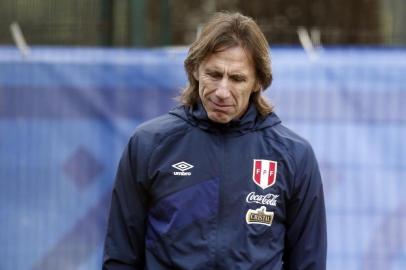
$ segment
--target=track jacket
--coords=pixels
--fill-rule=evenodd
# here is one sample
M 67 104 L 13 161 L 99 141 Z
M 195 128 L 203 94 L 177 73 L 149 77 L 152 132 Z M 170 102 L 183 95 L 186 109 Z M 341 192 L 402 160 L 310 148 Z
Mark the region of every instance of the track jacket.
M 322 184 L 316 159 L 310 145 L 303 139 L 282 125 L 278 117 L 273 113 L 265 118 L 261 118 L 253 104 L 241 119 L 225 124 L 218 124 L 210 121 L 203 107 L 199 105 L 194 109 L 182 106 L 165 115 L 138 126 L 121 158 L 113 192 L 107 234 L 105 243 L 103 269 L 115 270 L 130 269 L 166 270 L 221 269 L 227 270 L 248 269 L 288 270 L 293 269 L 325 269 L 327 248 L 325 209 Z

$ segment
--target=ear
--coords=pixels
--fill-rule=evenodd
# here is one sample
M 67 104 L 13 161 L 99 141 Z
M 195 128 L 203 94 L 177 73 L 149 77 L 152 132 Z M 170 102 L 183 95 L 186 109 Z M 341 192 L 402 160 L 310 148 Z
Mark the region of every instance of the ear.
M 192 74 L 195 80 L 198 81 L 199 81 L 199 73 L 198 68 L 195 68 L 195 69 Z
M 255 84 L 252 92 L 254 93 L 259 92 L 262 90 L 261 84 L 257 81 Z

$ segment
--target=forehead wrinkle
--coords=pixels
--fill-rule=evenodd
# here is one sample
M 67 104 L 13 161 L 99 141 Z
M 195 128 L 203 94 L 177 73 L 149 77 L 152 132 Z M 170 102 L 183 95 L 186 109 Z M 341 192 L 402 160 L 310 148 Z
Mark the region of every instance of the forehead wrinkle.
M 205 70 L 211 72 L 218 72 L 222 74 L 226 73 L 229 76 L 235 75 L 244 76 L 248 76 L 248 72 L 249 71 L 245 72 L 241 69 L 241 67 L 232 68 L 228 68 L 224 66 L 220 66 L 216 64 L 211 65 L 213 66 L 205 66 Z M 226 71 L 227 69 L 227 73 Z
M 223 74 L 226 70 L 228 75 L 240 75 L 244 76 L 249 77 L 251 72 L 251 67 L 254 74 L 255 74 L 255 68 L 252 61 L 250 53 L 244 47 L 240 46 L 228 48 L 226 50 L 222 50 L 214 53 L 212 53 L 205 57 L 203 61 L 201 62 L 200 67 L 205 69 L 205 70 L 209 69 Z M 237 48 L 242 49 L 243 54 L 246 58 L 240 58 L 237 60 L 231 56 L 228 55 L 226 51 L 235 49 Z

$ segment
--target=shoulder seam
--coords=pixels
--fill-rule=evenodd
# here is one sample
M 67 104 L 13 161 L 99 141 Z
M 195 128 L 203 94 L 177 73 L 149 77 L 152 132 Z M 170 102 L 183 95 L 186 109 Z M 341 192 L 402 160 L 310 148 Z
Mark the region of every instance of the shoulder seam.
M 192 127 L 185 122 L 185 129 L 180 129 L 175 132 L 172 133 L 167 136 L 162 136 L 162 138 L 159 138 L 159 140 L 151 146 L 153 147 L 152 151 L 150 151 L 148 158 L 147 167 L 147 171 L 149 172 L 151 165 L 151 158 L 160 145 L 166 140 L 180 133 L 185 133 L 189 132 Z

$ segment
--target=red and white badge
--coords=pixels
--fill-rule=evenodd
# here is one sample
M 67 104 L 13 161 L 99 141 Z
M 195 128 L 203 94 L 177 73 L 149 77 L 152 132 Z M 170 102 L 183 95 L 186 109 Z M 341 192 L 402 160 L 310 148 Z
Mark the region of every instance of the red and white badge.
M 254 182 L 255 183 L 263 189 L 265 189 L 273 185 L 276 181 L 277 167 L 277 161 L 258 159 L 254 159 L 253 162 L 253 173 L 252 178 Z

